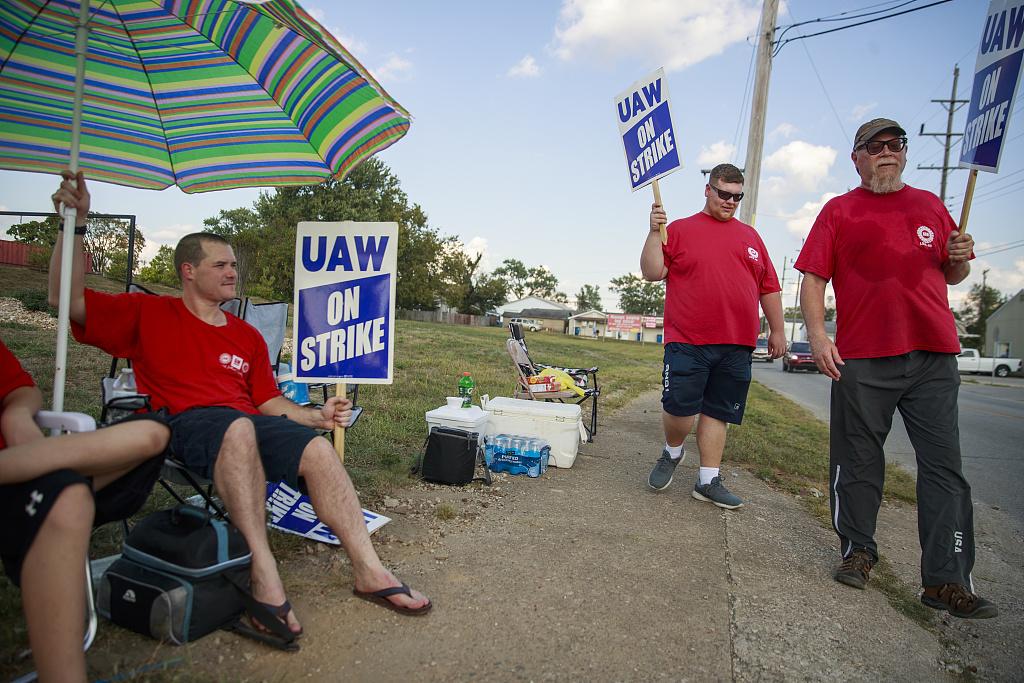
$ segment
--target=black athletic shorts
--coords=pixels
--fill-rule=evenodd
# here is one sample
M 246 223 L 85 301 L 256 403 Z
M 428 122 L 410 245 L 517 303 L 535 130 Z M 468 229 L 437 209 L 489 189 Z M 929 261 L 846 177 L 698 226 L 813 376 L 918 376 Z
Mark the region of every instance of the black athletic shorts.
M 728 423 L 740 424 L 743 416 L 747 394 L 751 378 L 751 347 L 727 344 L 715 345 L 696 345 L 674 342 L 665 345 L 664 355 L 662 404 L 665 411 L 671 415 L 682 417 L 700 413 Z
M 20 585 L 21 568 L 25 557 L 52 507 L 65 489 L 76 484 L 83 484 L 92 492 L 92 480 L 69 469 L 60 469 L 27 482 L 0 486 L 0 556 L 6 573 L 16 585 Z M 146 501 L 159 475 L 164 458 L 164 453 L 149 459 L 93 494 L 95 510 L 93 526 L 99 526 L 108 522 L 127 518 L 136 513 Z M 160 413 L 146 413 L 129 416 L 120 422 L 148 419 L 166 424 L 166 417 Z
M 192 409 L 170 417 L 169 422 L 172 429 L 170 450 L 175 458 L 190 470 L 207 479 L 212 479 L 215 462 L 225 433 L 232 423 L 241 418 L 250 419 L 255 428 L 257 442 L 267 481 L 283 481 L 294 487 L 299 487 L 299 465 L 303 451 L 311 440 L 319 436 L 316 431 L 282 416 L 272 416 L 245 413 L 229 407 L 204 407 Z

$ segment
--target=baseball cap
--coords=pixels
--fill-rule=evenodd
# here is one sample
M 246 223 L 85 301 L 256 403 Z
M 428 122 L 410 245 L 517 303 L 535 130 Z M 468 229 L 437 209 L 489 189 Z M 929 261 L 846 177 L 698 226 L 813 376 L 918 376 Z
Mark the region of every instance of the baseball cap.
M 855 149 L 863 143 L 869 140 L 877 134 L 887 130 L 895 130 L 902 136 L 906 136 L 906 132 L 896 121 L 886 118 L 876 118 L 861 125 L 856 134 L 853 147 Z

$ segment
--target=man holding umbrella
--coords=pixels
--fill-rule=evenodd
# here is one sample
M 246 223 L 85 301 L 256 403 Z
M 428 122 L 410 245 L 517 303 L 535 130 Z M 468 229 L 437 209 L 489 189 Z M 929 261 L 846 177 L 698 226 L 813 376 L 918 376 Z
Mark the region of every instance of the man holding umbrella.
M 140 392 L 149 394 L 154 409 L 170 413 L 171 451 L 190 469 L 213 480 L 233 521 L 245 537 L 253 553 L 252 570 L 253 593 L 296 634 L 302 631 L 292 611 L 267 540 L 264 509 L 266 480 L 284 480 L 296 487 L 303 478 L 317 514 L 338 536 L 352 560 L 355 595 L 406 615 L 425 614 L 432 606 L 429 599 L 398 581 L 382 564 L 371 543 L 354 486 L 330 444 L 313 430 L 347 426 L 351 416 L 351 401 L 334 396 L 321 408 L 302 407 L 281 396 L 272 374 L 265 342 L 254 328 L 218 308 L 222 302 L 235 297 L 236 265 L 231 246 L 219 236 L 201 232 L 181 238 L 174 259 L 183 290 L 181 298 L 134 294 L 111 295 L 84 288 L 82 240 L 91 199 L 83 175 L 67 172 L 53 199 L 55 210 L 61 211 L 61 203 L 77 210 L 74 261 L 72 265 L 70 315 L 74 336 L 113 355 L 132 359 Z M 54 249 L 50 267 L 50 297 L 57 298 L 61 275 L 60 247 Z

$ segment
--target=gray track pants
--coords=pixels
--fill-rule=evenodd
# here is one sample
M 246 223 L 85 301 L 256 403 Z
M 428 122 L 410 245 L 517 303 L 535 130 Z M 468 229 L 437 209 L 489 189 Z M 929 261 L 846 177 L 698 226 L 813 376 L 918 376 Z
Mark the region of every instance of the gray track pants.
M 842 379 L 831 384 L 830 495 L 833 527 L 840 538 L 844 558 L 856 549 L 867 549 L 877 561 L 878 554 L 874 536 L 885 473 L 883 445 L 891 427 L 894 410 L 899 408 L 916 455 L 919 541 L 922 549 L 921 563 L 922 583 L 926 586 L 957 582 L 971 587 L 970 575 L 975 557 L 971 488 L 961 473 L 957 401 L 960 382 L 954 355 L 919 351 L 899 356 L 867 359 L 850 359 L 840 368 Z

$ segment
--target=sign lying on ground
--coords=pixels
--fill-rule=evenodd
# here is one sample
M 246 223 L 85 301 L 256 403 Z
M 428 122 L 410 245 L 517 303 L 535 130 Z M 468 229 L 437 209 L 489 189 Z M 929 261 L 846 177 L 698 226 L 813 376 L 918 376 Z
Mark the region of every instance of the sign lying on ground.
M 268 525 L 272 528 L 328 544 L 340 545 L 340 541 L 333 533 L 329 527 L 319 520 L 308 497 L 284 483 L 267 483 L 267 492 L 266 507 L 269 514 L 269 521 Z M 388 517 L 363 509 L 363 517 L 370 534 L 391 521 Z
M 298 225 L 296 242 L 293 341 L 294 381 L 307 383 L 337 380 L 352 383 L 383 384 L 392 382 L 393 369 L 395 304 L 397 268 L 398 228 L 396 223 L 304 222 Z
M 984 171 L 997 172 L 1019 81 L 1024 53 L 1024 0 L 991 0 L 981 37 L 965 131 L 962 140 L 960 166 Z
M 638 81 L 616 97 L 615 103 L 620 134 L 622 138 L 631 187 L 635 191 L 668 174 L 680 166 L 679 156 L 671 118 L 667 85 L 662 68 Z

